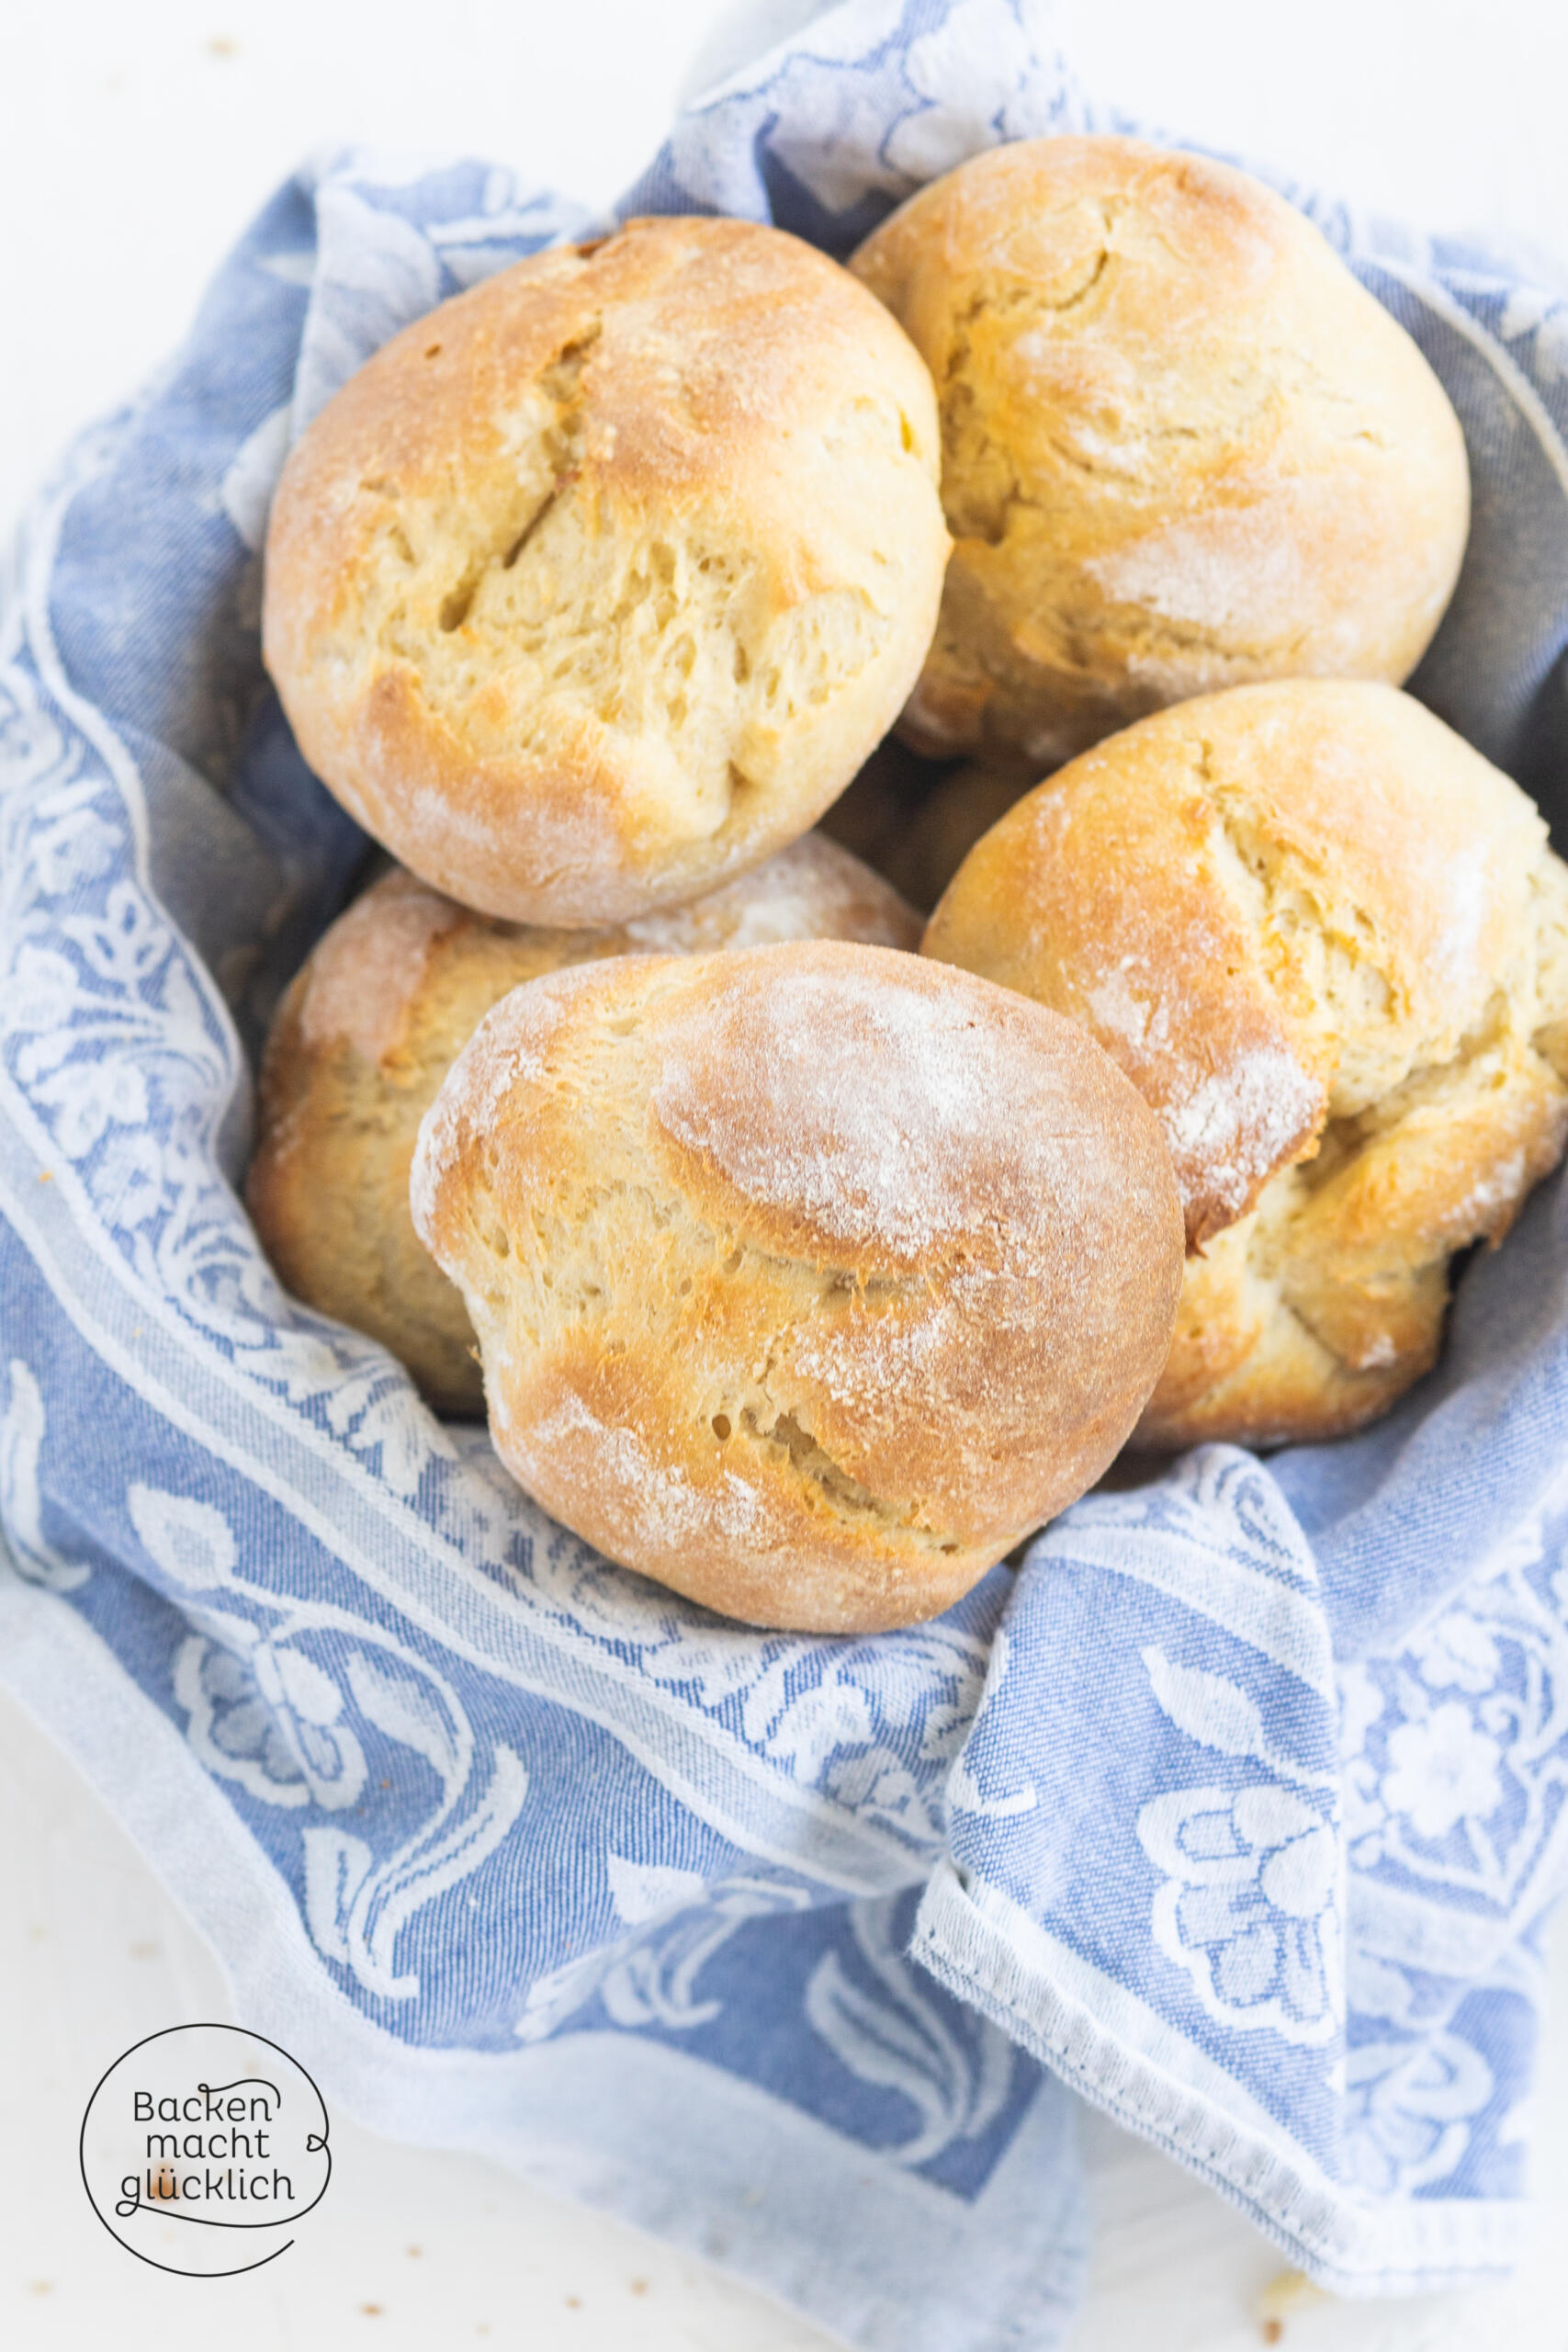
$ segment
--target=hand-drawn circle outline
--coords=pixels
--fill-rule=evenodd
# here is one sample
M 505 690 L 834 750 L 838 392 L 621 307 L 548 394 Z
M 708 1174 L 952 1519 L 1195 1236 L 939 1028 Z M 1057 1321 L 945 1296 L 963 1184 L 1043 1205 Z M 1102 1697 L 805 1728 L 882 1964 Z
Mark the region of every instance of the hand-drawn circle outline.
M 331 2182 L 330 2116 L 318 2085 L 304 2065 L 281 2045 L 249 2028 L 220 2020 L 191 2020 L 142 2038 L 118 2055 L 100 2075 L 86 2102 L 78 2141 L 78 2163 L 85 2193 L 96 2217 L 120 2246 L 137 2259 L 171 2275 L 197 2278 L 238 2276 L 263 2267 L 289 2249 L 295 2242 L 292 2236 L 259 2260 L 220 2272 L 188 2271 L 159 2261 L 137 2248 L 115 2230 L 97 2203 L 85 2165 L 85 2134 L 94 2104 L 108 2075 L 139 2050 L 173 2034 L 209 2030 L 243 2035 L 248 2041 L 276 2051 L 309 2084 L 320 2105 L 325 2128 L 320 2135 L 307 2134 L 306 2150 L 320 2149 L 326 2158 L 326 2176 L 314 2199 L 288 2218 L 296 2222 L 320 2202 Z M 265 2222 L 206 2222 L 206 2226 L 243 2229 L 276 2228 L 287 2223 Z M 201 2217 L 164 2214 L 164 2218 L 197 2221 Z M 142 2201 L 139 2210 L 153 2210 Z

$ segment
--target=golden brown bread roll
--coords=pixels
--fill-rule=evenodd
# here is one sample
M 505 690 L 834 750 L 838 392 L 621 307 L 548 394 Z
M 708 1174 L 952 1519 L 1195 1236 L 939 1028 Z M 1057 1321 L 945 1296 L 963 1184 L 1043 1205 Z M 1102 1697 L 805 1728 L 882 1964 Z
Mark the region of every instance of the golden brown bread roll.
M 475 915 L 396 868 L 369 888 L 325 933 L 280 1006 L 264 1059 L 259 1090 L 258 1138 L 247 1182 L 248 1206 L 264 1247 L 287 1286 L 307 1303 L 378 1340 L 404 1363 L 435 1408 L 458 1415 L 482 1412 L 483 1389 L 463 1299 L 416 1239 L 408 1211 L 408 1176 L 419 1124 L 452 1060 L 491 1007 L 518 983 L 570 964 L 631 953 L 695 954 L 790 939 L 840 936 L 908 950 L 918 944 L 919 923 L 893 890 L 848 853 L 813 832 L 748 875 L 686 906 L 653 913 L 612 933 L 531 929 Z
M 847 1633 L 910 1623 L 945 1608 L 1021 1537 L 1092 1484 L 1120 1447 L 1164 1361 L 1181 1277 L 1181 1215 L 1156 1121 L 1083 1030 L 969 976 L 874 947 L 814 942 L 683 961 L 632 957 L 563 972 L 517 989 L 490 1014 L 451 1071 L 422 1128 L 410 1190 L 417 1231 L 464 1294 L 481 1341 L 492 1438 L 507 1465 L 544 1507 L 607 1554 L 709 1606 L 756 1623 Z
M 1009 144 L 976 156 L 913 197 L 864 243 L 850 265 L 905 324 L 936 379 L 943 434 L 942 499 L 955 542 L 936 639 L 904 724 L 919 750 L 1020 763 L 1026 781 L 1144 712 L 1233 683 L 1301 674 L 1404 680 L 1427 645 L 1453 590 L 1468 531 L 1468 471 L 1459 422 L 1416 345 L 1351 275 L 1311 223 L 1264 186 L 1221 164 L 1117 137 L 1063 137 Z
M 934 401 L 923 363 L 884 309 L 836 264 L 784 232 L 737 220 L 684 218 L 634 221 L 596 244 L 541 253 L 446 302 L 378 351 L 310 426 L 287 461 L 272 512 L 265 562 L 265 655 L 305 756 L 352 813 L 412 871 L 469 906 L 534 924 L 605 924 L 710 888 L 805 832 L 886 731 L 914 681 L 933 628 L 948 543 L 935 486 L 939 458 Z
M 1302 681 L 1204 696 L 1143 721 L 1072 763 L 1022 800 L 973 851 L 934 913 L 923 947 L 1080 1021 L 1113 1056 L 1161 1116 L 1183 1194 L 1191 1257 L 1171 1358 L 1141 1425 L 1140 1442 L 1167 1448 L 1218 1437 L 1259 1442 L 1336 1434 L 1372 1419 L 1433 1362 L 1440 1340 L 1450 1255 L 1475 1238 L 1500 1239 L 1528 1191 L 1561 1157 L 1568 1115 L 1568 870 L 1547 848 L 1545 825 L 1524 794 L 1421 706 L 1386 685 Z

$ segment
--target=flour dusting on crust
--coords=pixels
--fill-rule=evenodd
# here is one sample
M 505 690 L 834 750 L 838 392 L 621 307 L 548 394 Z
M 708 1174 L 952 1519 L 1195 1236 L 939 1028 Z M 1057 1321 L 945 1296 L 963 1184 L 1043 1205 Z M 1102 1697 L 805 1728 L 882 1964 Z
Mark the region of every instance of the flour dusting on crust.
M 888 883 L 829 838 L 814 831 L 749 873 L 692 902 L 634 919 L 623 926 L 626 938 L 651 953 L 691 954 L 750 947 L 824 937 L 841 937 L 912 951 L 919 944 L 919 921 Z
M 742 1548 L 756 1541 L 762 1514 L 760 1498 L 742 1479 L 723 1469 L 697 1487 L 681 1464 L 660 1459 L 637 1430 L 627 1425 L 605 1426 L 579 1394 L 571 1390 L 527 1430 L 509 1432 L 513 1468 L 542 1488 L 591 1463 L 601 1507 L 629 1533 L 636 1529 L 671 1548 L 716 1529 Z
M 360 898 L 324 934 L 310 963 L 300 1010 L 300 1035 L 307 1048 L 326 1047 L 342 1040 L 372 1064 L 398 1045 L 407 1012 L 422 983 L 430 944 L 466 920 L 461 908 L 408 876 L 395 874 Z
M 1257 1046 L 1223 1072 L 1191 1073 L 1189 1090 L 1164 1105 L 1161 1113 L 1179 1180 L 1184 1190 L 1195 1180 L 1208 1197 L 1233 1216 L 1241 1216 L 1255 1195 L 1260 1180 L 1275 1170 L 1317 1116 L 1322 1089 L 1288 1049 Z
M 1044 1219 L 1074 1227 L 1085 1215 L 1084 1182 L 1098 1156 L 1082 1129 L 1087 1110 L 1074 1059 L 1055 1060 L 1042 1031 L 1055 1018 L 1012 1005 L 999 1022 L 985 982 L 933 984 L 931 967 L 901 971 L 899 959 L 820 950 L 808 967 L 763 949 L 752 962 L 751 985 L 682 1011 L 661 1029 L 662 1070 L 649 1102 L 652 1123 L 704 1160 L 746 1201 L 765 1208 L 785 1203 L 827 1238 L 899 1264 L 916 1263 L 935 1246 L 989 1222 L 1023 1248 Z M 728 1072 L 728 1086 L 715 1086 L 715 1069 Z
M 516 1084 L 541 1081 L 547 1075 L 549 1049 L 579 993 L 603 984 L 604 965 L 590 963 L 564 967 L 522 985 L 502 999 L 485 1017 L 452 1067 L 421 1125 L 410 1178 L 410 1204 L 415 1231 L 431 1247 L 437 1198 L 443 1182 L 468 1137 L 492 1128 L 502 1102 Z
M 1275 493 L 1271 502 L 1238 507 L 1221 507 L 1173 523 L 1083 566 L 1109 598 L 1134 605 L 1190 628 L 1269 639 L 1301 624 L 1302 615 L 1325 599 L 1311 594 L 1309 569 L 1302 553 L 1303 517 L 1288 494 Z

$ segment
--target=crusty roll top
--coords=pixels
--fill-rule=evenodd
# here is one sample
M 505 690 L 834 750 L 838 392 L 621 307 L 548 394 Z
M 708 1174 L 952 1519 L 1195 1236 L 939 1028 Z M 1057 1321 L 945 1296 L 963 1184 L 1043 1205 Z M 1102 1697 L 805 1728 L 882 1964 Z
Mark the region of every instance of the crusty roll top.
M 457 1064 L 423 1128 L 411 1186 L 417 1230 L 465 1294 L 481 1340 L 492 1429 L 504 1459 L 544 1504 L 608 1552 L 719 1608 L 764 1623 L 863 1629 L 929 1614 L 1098 1475 L 1120 1446 L 1163 1362 L 1180 1275 L 1180 1212 L 1156 1125 L 1134 1091 L 1082 1031 L 980 980 L 872 948 L 821 942 L 694 960 L 629 959 L 564 973 L 518 990 L 494 1010 Z
M 947 544 L 935 487 L 939 435 L 924 366 L 888 314 L 839 266 L 784 232 L 732 220 L 634 221 L 600 243 L 537 254 L 444 304 L 378 351 L 310 426 L 285 466 L 268 533 L 265 655 L 306 756 L 355 817 L 423 879 L 483 910 L 536 923 L 611 922 L 708 888 L 806 830 L 897 715 L 931 637 Z
M 1212 1438 L 1257 1442 L 1329 1436 L 1364 1424 L 1432 1364 L 1440 1341 L 1451 1254 L 1478 1238 L 1499 1239 L 1568 1135 L 1568 868 L 1550 851 L 1539 812 L 1515 786 L 1417 703 L 1384 685 L 1295 682 L 1197 699 L 1122 731 L 1041 785 L 976 846 L 935 911 L 924 946 L 1074 1015 L 1103 1043 L 1160 1114 L 1178 1170 L 1192 1250 L 1171 1354 L 1139 1430 L 1142 1442 L 1172 1449 Z
M 982 152 L 918 193 L 861 246 L 851 266 L 905 324 L 938 384 L 943 439 L 942 499 L 955 543 L 938 634 L 907 719 L 919 748 L 1052 765 L 1143 712 L 1224 684 L 1292 674 L 1404 679 L 1427 645 L 1453 590 L 1469 526 L 1468 471 L 1460 424 L 1417 345 L 1354 277 L 1313 225 L 1264 185 L 1222 164 L 1128 139 L 1098 135 L 1018 141 Z
M 1312 1153 L 1327 1121 L 1359 1118 L 1416 1073 L 1450 1063 L 1496 1017 L 1517 1026 L 1522 1049 L 1551 1012 L 1540 996 L 1541 924 L 1559 884 L 1540 817 L 1523 793 L 1419 705 L 1388 686 L 1300 681 L 1198 698 L 1130 728 L 1069 764 L 1021 800 L 973 850 L 931 919 L 925 951 L 1024 991 L 1089 1026 L 1161 1114 L 1186 1204 L 1190 1241 L 1199 1246 L 1248 1210 L 1274 1171 Z

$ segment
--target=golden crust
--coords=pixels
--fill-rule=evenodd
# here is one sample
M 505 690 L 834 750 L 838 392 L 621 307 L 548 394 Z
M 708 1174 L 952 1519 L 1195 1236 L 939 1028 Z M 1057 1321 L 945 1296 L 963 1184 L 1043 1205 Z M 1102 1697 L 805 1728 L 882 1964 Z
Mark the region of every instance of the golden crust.
M 1020 803 L 971 853 L 928 925 L 924 951 L 1018 989 L 1085 1023 L 1162 1116 L 1183 1195 L 1191 1259 L 1171 1357 L 1140 1430 L 1140 1442 L 1168 1447 L 1221 1435 L 1254 1442 L 1335 1434 L 1373 1417 L 1429 1366 L 1440 1342 L 1450 1256 L 1474 1239 L 1500 1239 L 1529 1188 L 1558 1161 L 1568 1127 L 1568 877 L 1527 797 L 1420 706 L 1389 687 L 1357 683 L 1292 682 L 1199 698 L 1132 727 L 1065 767 Z
M 632 222 L 599 244 L 540 254 L 444 304 L 377 352 L 308 429 L 286 463 L 268 530 L 264 653 L 306 757 L 356 818 L 422 878 L 478 909 L 538 925 L 615 922 L 710 888 L 807 830 L 893 722 L 931 639 L 948 545 L 937 495 L 938 435 L 930 378 L 901 330 L 845 271 L 792 236 L 738 220 L 676 219 Z
M 847 852 L 812 832 L 756 869 L 699 899 L 606 933 L 524 928 L 471 913 L 398 868 L 378 881 L 328 930 L 288 993 L 272 1027 L 260 1077 L 257 1143 L 247 1180 L 247 1204 L 263 1244 L 287 1287 L 311 1306 L 381 1341 L 409 1368 L 429 1402 L 448 1414 L 479 1414 L 484 1400 L 472 1329 L 461 1297 L 417 1240 L 408 1213 L 408 1178 L 420 1121 L 452 1061 L 492 1004 L 520 983 L 574 963 L 631 953 L 694 954 L 797 938 L 842 937 L 908 950 L 918 944 L 919 923 L 894 890 Z
M 936 639 L 904 724 L 919 750 L 1051 766 L 1145 712 L 1228 684 L 1281 676 L 1339 675 L 1403 681 L 1424 651 L 1452 594 L 1469 527 L 1469 476 L 1459 422 L 1416 345 L 1350 274 L 1311 224 L 1267 187 L 1224 164 L 1115 137 L 1056 138 L 1006 144 L 974 157 L 908 200 L 856 253 L 850 266 L 905 324 L 936 379 L 943 435 L 942 499 L 954 541 Z
M 544 1507 L 615 1557 L 724 1612 L 761 1623 L 852 1632 L 912 1622 L 946 1607 L 1021 1536 L 1091 1485 L 1126 1437 L 1164 1360 L 1180 1282 L 1181 1217 L 1156 1123 L 1105 1056 L 1074 1026 L 976 980 L 886 950 L 817 942 L 682 962 L 626 958 L 519 989 L 486 1018 L 423 1123 L 411 1188 L 416 1228 L 465 1295 L 482 1345 L 492 1435 L 504 1460 Z

